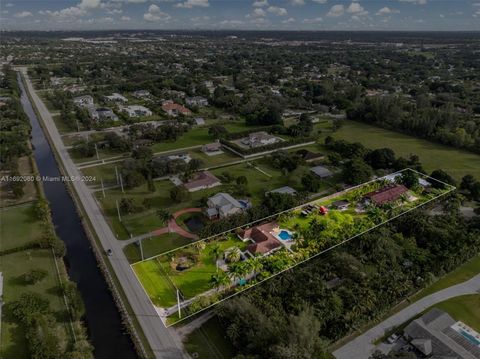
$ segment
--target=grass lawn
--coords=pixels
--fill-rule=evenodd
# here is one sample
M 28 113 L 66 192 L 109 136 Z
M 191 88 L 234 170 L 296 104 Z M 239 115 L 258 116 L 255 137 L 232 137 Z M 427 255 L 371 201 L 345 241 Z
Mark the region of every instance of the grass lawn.
M 480 255 L 467 262 L 453 271 L 449 273 L 420 292 L 411 299 L 411 303 L 433 293 L 451 286 L 461 283 L 470 279 L 474 276 L 480 273 Z
M 37 195 L 35 183 L 32 181 L 25 181 L 23 189 L 24 193 L 20 198 L 15 198 L 9 190 L 9 186 L 2 186 L 0 190 L 0 207 L 14 205 L 31 201 L 35 200 Z M 33 175 L 33 171 L 30 160 L 30 156 L 24 156 L 18 159 L 18 168 L 20 175 L 25 176 L 29 176 Z M 0 176 L 5 175 L 9 172 L 0 172 Z
M 424 167 L 429 173 L 436 169 L 443 169 L 453 176 L 456 180 L 460 180 L 465 174 L 471 174 L 477 178 L 480 178 L 480 155 L 446 146 L 432 142 L 366 124 L 352 121 L 345 120 L 342 128 L 332 135 L 337 139 L 342 139 L 352 142 L 359 142 L 372 149 L 386 147 L 393 149 L 397 155 L 407 157 L 411 154 L 415 154 L 419 156 L 420 160 Z
M 196 146 L 208 143 L 213 142 L 213 138 L 208 134 L 208 128 L 204 127 L 198 127 L 190 130 L 176 141 L 156 143 L 151 147 L 153 152 L 159 152 L 173 150 L 188 147 Z
M 167 251 L 172 250 L 181 246 L 186 245 L 192 242 L 192 240 L 181 236 L 175 233 L 169 233 L 143 240 L 142 244 L 143 248 L 144 258 L 152 257 L 163 253 Z M 140 261 L 141 257 L 140 247 L 132 242 L 123 249 L 130 263 L 134 263 Z
M 1 346 L 0 356 L 6 359 L 10 358 L 15 359 L 29 358 L 24 331 L 15 322 L 8 310 L 8 304 L 18 298 L 24 292 L 35 292 L 41 294 L 43 298 L 48 299 L 52 310 L 58 318 L 65 318 L 66 309 L 63 300 L 59 292 L 59 282 L 56 271 L 54 257 L 49 249 L 35 249 L 33 250 L 26 250 L 6 255 L 0 257 L 0 269 L 4 277 L 4 287 L 3 300 L 5 304 L 2 315 Z M 32 203 L 20 206 L 0 210 L 0 225 L 1 249 L 7 249 L 22 245 L 36 239 L 41 235 L 40 222 L 36 219 Z M 46 278 L 33 285 L 26 285 L 20 277 L 31 269 L 42 269 L 48 272 Z M 68 341 L 67 322 L 60 324 L 59 330 L 63 331 L 65 337 Z
M 196 354 L 198 359 L 229 359 L 235 356 L 235 350 L 223 331 L 220 326 L 219 319 L 215 316 L 207 321 L 199 328 L 189 334 L 185 341 L 185 345 L 186 349 L 192 356 Z
M 116 185 L 116 178 L 115 165 L 119 173 L 122 166 L 122 161 L 117 163 L 105 164 L 103 165 L 88 167 L 81 169 L 82 174 L 86 176 L 90 176 L 94 177 L 94 180 L 87 183 L 89 185 L 101 185 L 101 181 L 102 179 L 105 186 L 110 185 Z
M 434 307 L 443 310 L 448 313 L 456 320 L 461 321 L 468 325 L 474 329 L 480 332 L 480 294 L 474 294 L 470 295 L 459 296 L 434 305 Z
M 30 203 L 14 207 L 1 209 L 0 212 L 0 238 L 1 236 L 0 250 L 4 250 L 17 247 L 38 239 L 42 236 L 41 223 L 36 219 L 33 204 Z

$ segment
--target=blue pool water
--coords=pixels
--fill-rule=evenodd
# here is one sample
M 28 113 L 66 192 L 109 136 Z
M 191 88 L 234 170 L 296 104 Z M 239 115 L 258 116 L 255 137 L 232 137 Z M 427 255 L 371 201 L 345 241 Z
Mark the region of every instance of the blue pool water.
M 278 237 L 282 240 L 291 240 L 292 238 L 291 234 L 287 231 L 285 230 L 281 230 L 278 235 Z
M 459 332 L 467 339 L 475 345 L 480 346 L 480 341 L 478 340 L 473 336 L 466 332 L 462 330 Z

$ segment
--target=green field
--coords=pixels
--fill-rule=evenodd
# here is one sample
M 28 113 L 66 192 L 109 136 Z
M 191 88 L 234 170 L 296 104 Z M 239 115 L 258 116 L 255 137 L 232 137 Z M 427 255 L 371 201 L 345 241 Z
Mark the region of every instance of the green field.
M 170 250 L 172 250 L 181 246 L 186 245 L 192 242 L 192 239 L 185 238 L 175 233 L 169 233 L 143 240 L 142 245 L 144 258 L 152 257 Z M 139 261 L 142 259 L 141 256 L 140 248 L 136 243 L 131 243 L 124 248 L 124 251 L 130 263 L 134 263 Z
M 477 178 L 480 178 L 480 155 L 446 146 L 435 143 L 396 132 L 383 129 L 377 127 L 362 123 L 346 120 L 343 127 L 332 135 L 336 138 L 342 139 L 352 142 L 359 142 L 371 149 L 386 147 L 393 149 L 397 155 L 407 157 L 411 154 L 415 154 L 419 156 L 420 160 L 424 167 L 429 173 L 436 169 L 443 169 L 453 176 L 455 179 L 460 180 L 465 174 L 471 174 Z
M 50 249 L 31 249 L 0 256 L 0 269 L 4 277 L 4 285 L 3 300 L 5 305 L 2 313 L 1 348 L 1 357 L 7 359 L 16 359 L 29 358 L 24 330 L 17 325 L 8 310 L 8 304 L 18 298 L 22 293 L 33 292 L 41 294 L 44 298 L 49 300 L 51 309 L 61 323 L 59 329 L 67 342 L 69 333 L 67 326 L 66 317 L 66 308 L 59 290 L 59 281 L 55 266 L 55 260 Z M 9 249 L 23 245 L 39 238 L 42 234 L 40 224 L 35 215 L 32 204 L 0 210 L 2 250 Z M 20 276 L 33 269 L 41 269 L 47 271 L 48 275 L 42 280 L 32 285 L 27 285 Z
M 198 263 L 190 269 L 179 272 L 169 266 L 170 256 L 166 255 L 135 264 L 132 267 L 137 275 L 144 288 L 149 296 L 156 305 L 163 307 L 170 307 L 176 303 L 176 293 L 174 287 L 166 277 L 166 273 L 177 288 L 181 290 L 186 300 L 211 289 L 209 282 L 211 277 L 217 270 L 214 259 L 209 253 L 209 247 L 214 243 L 210 243 L 204 250 L 200 251 Z M 227 240 L 217 241 L 222 251 L 235 246 L 243 250 L 246 244 L 235 238 L 231 237 Z M 194 250 L 191 246 L 186 250 L 191 251 Z
M 468 325 L 477 331 L 480 331 L 480 294 L 474 294 L 470 295 L 459 296 L 434 305 L 434 307 L 443 310 L 448 313 L 456 320 L 461 321 Z
M 198 359 L 229 359 L 235 356 L 235 350 L 229 340 L 221 329 L 221 325 L 219 322 L 218 317 L 215 316 L 207 321 L 199 328 L 189 334 L 185 342 L 186 349 L 192 356 L 196 354 Z

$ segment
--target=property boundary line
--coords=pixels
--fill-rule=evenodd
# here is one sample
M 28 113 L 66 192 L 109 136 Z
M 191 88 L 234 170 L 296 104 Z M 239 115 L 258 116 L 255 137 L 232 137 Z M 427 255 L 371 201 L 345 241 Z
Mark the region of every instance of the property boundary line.
M 167 318 L 162 321 L 167 328 L 173 326 L 214 306 L 258 285 L 300 265 L 323 254 L 327 253 L 340 246 L 351 241 L 356 238 L 374 230 L 375 229 L 389 222 L 442 197 L 456 190 L 456 187 L 412 169 L 411 168 L 407 168 L 400 171 L 395 172 L 391 174 L 399 174 L 407 170 L 410 170 L 418 174 L 427 178 L 441 183 L 448 188 L 448 191 L 428 200 L 427 201 L 409 209 L 386 220 L 345 240 L 319 252 L 291 266 L 271 275 L 252 285 L 236 292 L 211 304 L 210 305 L 184 317 L 171 324 L 166 324 Z M 197 242 L 202 241 L 228 233 L 239 228 L 288 212 L 302 207 L 310 203 L 316 202 L 323 199 L 317 199 L 317 200 L 306 203 L 264 218 L 229 230 L 221 233 L 186 245 L 163 253 L 145 260 L 129 265 L 134 273 L 133 266 L 141 262 L 152 259 L 191 245 Z M 335 193 L 339 195 L 376 181 L 384 179 L 390 175 L 384 176 L 350 188 L 346 190 Z M 200 297 L 204 294 L 200 294 L 195 297 Z M 135 277 L 140 281 L 139 276 Z

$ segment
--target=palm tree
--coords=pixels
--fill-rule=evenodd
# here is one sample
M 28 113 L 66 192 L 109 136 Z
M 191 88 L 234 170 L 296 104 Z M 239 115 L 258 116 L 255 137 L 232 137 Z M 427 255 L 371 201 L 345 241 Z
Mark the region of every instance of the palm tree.
M 226 286 L 226 285 L 230 284 L 230 280 L 227 275 L 223 272 L 219 273 L 217 273 L 212 275 L 208 283 L 212 286 L 211 287 L 216 289 L 217 291 L 218 292 L 222 286 Z
M 243 278 L 246 274 L 246 268 L 244 264 L 246 262 L 238 262 L 234 264 L 229 266 L 228 269 L 229 276 L 235 281 L 235 280 Z
M 239 261 L 241 257 L 241 252 L 238 247 L 233 247 L 229 252 L 226 257 L 227 261 L 230 263 L 234 263 Z
M 205 249 L 206 245 L 204 241 L 198 241 L 194 243 L 194 246 L 197 251 L 197 253 L 199 253 L 203 250 Z
M 156 212 L 157 215 L 161 223 L 164 225 L 172 218 L 173 218 L 173 216 L 168 210 L 162 209 L 158 209 Z
M 216 268 L 218 273 L 218 267 L 217 262 L 219 258 L 220 258 L 222 254 L 222 250 L 219 244 L 217 243 L 216 243 L 212 245 L 212 246 L 209 250 L 210 255 L 212 256 L 217 268 Z

